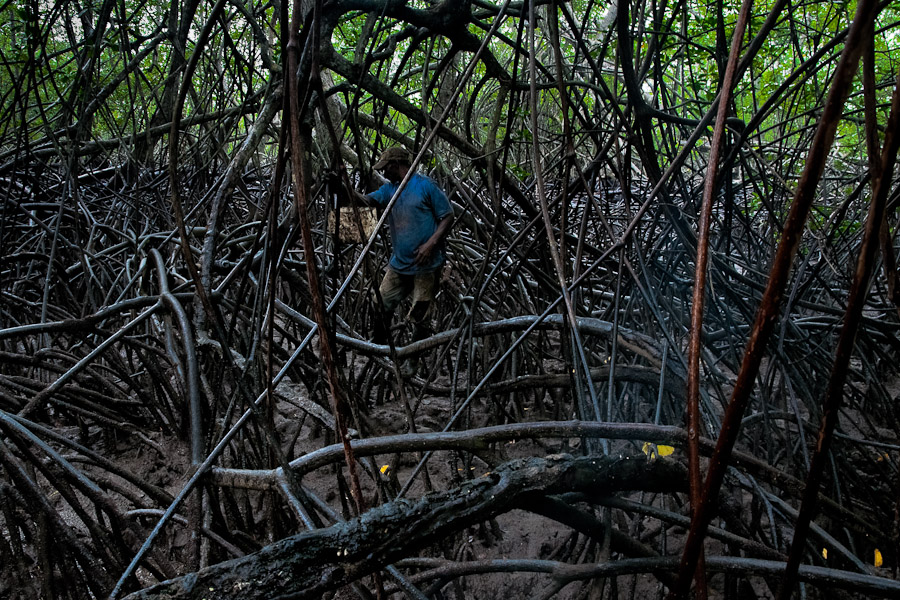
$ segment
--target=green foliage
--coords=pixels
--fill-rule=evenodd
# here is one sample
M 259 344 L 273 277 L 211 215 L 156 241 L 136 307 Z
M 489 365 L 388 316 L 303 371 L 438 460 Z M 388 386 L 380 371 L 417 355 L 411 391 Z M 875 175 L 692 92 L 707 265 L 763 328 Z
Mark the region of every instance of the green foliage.
M 446 123 L 478 146 L 494 138 L 524 165 L 533 133 L 549 140 L 561 135 L 566 121 L 575 129 L 591 115 L 625 110 L 628 103 L 619 65 L 619 39 L 609 6 L 575 1 L 568 6 L 581 30 L 575 32 L 559 10 L 561 72 L 547 32 L 548 7 L 540 6 L 535 40 L 540 132 L 530 132 L 528 111 L 530 71 L 528 28 L 517 6 L 505 15 L 457 99 L 451 95 L 473 56 L 471 47 L 457 54 L 451 63 L 444 61 L 453 46 L 449 32 L 428 32 L 390 16 L 376 18 L 358 11 L 341 14 L 329 37 L 335 51 L 390 86 L 392 91 L 424 113 L 438 117 L 450 101 L 457 102 Z M 173 5 L 159 0 L 131 0 L 116 4 L 95 45 L 92 35 L 102 5 L 89 3 L 79 12 L 66 2 L 39 14 L 35 3 L 18 0 L 5 5 L 0 22 L 3 51 L 0 77 L 7 136 L 14 131 L 35 143 L 47 143 L 47 131 L 78 123 L 81 112 L 101 95 L 102 107 L 92 113 L 87 136 L 97 139 L 118 138 L 143 131 L 180 85 L 179 72 L 169 73 L 178 60 L 167 25 Z M 792 4 L 734 88 L 734 116 L 757 125 L 751 133 L 761 155 L 778 154 L 786 144 L 802 144 L 820 106 L 842 45 L 833 41 L 847 26 L 856 2 L 814 3 Z M 717 94 L 723 56 L 716 56 L 716 47 L 728 47 L 740 3 L 733 1 L 722 3 L 725 40 L 720 40 L 718 3 L 690 2 L 656 15 L 649 11 L 629 15 L 636 70 L 647 102 L 680 118 L 695 119 L 706 113 Z M 280 66 L 283 50 L 273 4 L 247 2 L 246 12 L 230 6 L 214 28 L 212 38 L 198 64 L 184 110 L 185 116 L 201 115 L 239 105 L 281 75 L 268 71 L 265 57 Z M 875 63 L 878 103 L 885 105 L 898 64 L 898 7 L 889 6 L 880 14 L 875 39 Z M 422 136 L 422 125 L 399 108 L 361 90 L 358 107 L 399 136 Z M 848 109 L 856 118 L 842 126 L 835 152 L 849 156 L 861 152 L 861 130 L 853 125 L 862 115 L 862 95 L 854 88 Z M 493 11 L 478 6 L 464 29 L 478 44 L 498 19 Z M 188 58 L 210 8 L 202 2 L 191 23 L 184 55 Z M 775 1 L 756 3 L 748 35 L 757 35 Z M 591 157 L 600 147 L 591 133 L 582 137 L 581 157 Z M 385 144 L 378 128 L 363 131 L 366 144 Z M 557 81 L 561 77 L 571 98 L 563 114 Z M 786 161 L 783 174 L 790 179 L 798 170 L 799 162 Z M 432 2 L 408 2 L 408 8 L 428 9 Z M 239 118 L 229 123 L 243 132 L 248 123 Z M 599 71 L 595 72 L 584 56 L 586 50 Z M 356 84 L 335 75 L 335 84 Z M 143 54 L 123 78 L 119 74 Z M 661 148 L 668 142 L 661 137 L 653 141 Z M 354 103 L 354 93 L 341 96 Z

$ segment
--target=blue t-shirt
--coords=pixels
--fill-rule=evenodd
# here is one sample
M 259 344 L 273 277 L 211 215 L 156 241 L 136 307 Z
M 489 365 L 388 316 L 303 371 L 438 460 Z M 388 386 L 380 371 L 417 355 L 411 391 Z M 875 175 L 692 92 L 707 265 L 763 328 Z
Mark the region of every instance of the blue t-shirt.
M 430 178 L 417 173 L 412 176 L 389 214 L 389 224 L 393 250 L 390 266 L 394 271 L 404 274 L 414 274 L 432 271 L 442 266 L 444 262 L 443 242 L 437 245 L 430 265 L 415 265 L 415 250 L 434 234 L 440 221 L 452 213 L 452 208 L 446 196 Z M 381 207 L 386 206 L 398 188 L 397 184 L 387 183 L 367 196 Z

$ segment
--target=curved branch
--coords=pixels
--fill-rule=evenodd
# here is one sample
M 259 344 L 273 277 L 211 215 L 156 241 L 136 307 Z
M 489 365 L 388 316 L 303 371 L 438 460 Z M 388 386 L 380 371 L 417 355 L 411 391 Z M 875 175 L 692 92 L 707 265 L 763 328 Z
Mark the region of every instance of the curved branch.
M 561 455 L 544 459 L 531 458 L 513 461 L 454 490 L 430 494 L 416 501 L 402 499 L 378 507 L 353 520 L 324 529 L 299 534 L 275 543 L 252 555 L 216 565 L 185 577 L 162 583 L 128 596 L 128 600 L 171 599 L 222 599 L 245 600 L 276 595 L 313 597 L 339 588 L 464 528 L 508 511 L 527 498 L 556 493 L 602 488 L 610 491 L 635 490 L 667 492 L 684 483 L 684 469 L 673 461 L 628 457 L 574 457 Z

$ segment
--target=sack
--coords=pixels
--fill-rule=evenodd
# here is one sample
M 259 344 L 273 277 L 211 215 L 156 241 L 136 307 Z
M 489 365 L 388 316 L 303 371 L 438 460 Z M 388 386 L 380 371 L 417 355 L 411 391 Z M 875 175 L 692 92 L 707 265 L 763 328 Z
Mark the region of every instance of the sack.
M 339 210 L 340 218 L 338 230 L 338 239 L 344 244 L 354 244 L 366 242 L 374 231 L 378 221 L 377 209 L 373 207 L 344 207 Z M 335 211 L 331 210 L 328 216 L 328 229 L 329 235 L 335 231 Z M 357 210 L 359 217 L 358 225 L 356 216 Z M 360 224 L 362 229 L 362 237 L 360 236 Z

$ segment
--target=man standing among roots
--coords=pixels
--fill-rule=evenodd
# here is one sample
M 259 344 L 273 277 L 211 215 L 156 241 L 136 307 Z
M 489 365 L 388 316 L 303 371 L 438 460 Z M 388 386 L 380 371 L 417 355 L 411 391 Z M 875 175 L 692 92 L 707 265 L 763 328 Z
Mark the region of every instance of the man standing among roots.
M 383 305 L 381 317 L 376 319 L 373 342 L 387 344 L 393 312 L 404 298 L 412 293 L 412 305 L 407 318 L 413 323 L 413 342 L 430 336 L 429 318 L 442 267 L 445 261 L 444 242 L 453 222 L 453 211 L 446 195 L 431 179 L 418 173 L 413 172 L 388 216 L 393 253 L 379 289 Z M 411 169 L 412 155 L 402 147 L 392 147 L 384 151 L 373 168 L 382 172 L 389 182 L 364 197 L 367 202 L 380 207 L 385 207 L 397 191 L 399 185 Z

